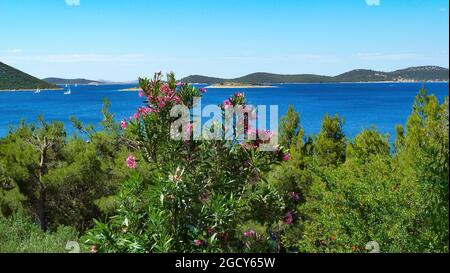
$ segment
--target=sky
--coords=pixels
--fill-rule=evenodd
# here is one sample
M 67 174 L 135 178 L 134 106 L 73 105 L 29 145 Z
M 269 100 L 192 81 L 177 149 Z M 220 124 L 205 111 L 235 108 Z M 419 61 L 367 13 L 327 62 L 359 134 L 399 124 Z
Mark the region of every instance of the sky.
M 38 0 L 0 0 L 0 61 L 38 77 L 86 78 L 95 80 L 130 81 L 140 76 L 150 76 L 157 71 L 173 71 L 180 77 L 196 74 L 232 78 L 255 72 L 268 72 L 286 74 L 312 73 L 326 75 L 335 75 L 354 69 L 361 68 L 390 71 L 411 66 L 430 65 L 449 67 L 449 5 L 447 0 L 223 0 Z

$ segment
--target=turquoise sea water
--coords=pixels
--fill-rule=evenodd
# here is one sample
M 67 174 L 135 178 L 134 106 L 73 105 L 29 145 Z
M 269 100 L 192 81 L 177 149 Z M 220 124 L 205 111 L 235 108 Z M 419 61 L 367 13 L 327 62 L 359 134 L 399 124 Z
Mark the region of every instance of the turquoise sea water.
M 301 113 L 301 123 L 307 134 L 319 132 L 323 116 L 327 113 L 332 115 L 338 114 L 345 119 L 344 131 L 349 137 L 353 137 L 365 128 L 374 126 L 382 133 L 387 133 L 395 137 L 395 125 L 404 124 L 411 111 L 414 98 L 422 87 L 422 83 L 338 83 L 336 84 L 291 84 L 277 85 L 277 88 L 233 89 L 209 89 L 202 100 L 202 104 L 218 104 L 234 93 L 239 91 L 244 92 L 250 103 L 254 105 L 279 105 L 279 117 L 285 114 L 289 105 L 294 105 L 296 110 Z M 110 111 L 115 114 L 117 120 L 131 116 L 142 103 L 136 92 L 121 92 L 117 90 L 133 86 L 131 85 L 81 85 L 77 87 L 71 86 L 72 95 L 63 95 L 64 91 L 43 91 L 37 95 L 32 92 L 0 92 L 0 136 L 5 136 L 10 125 L 15 126 L 22 118 L 27 122 L 35 122 L 38 115 L 42 114 L 47 121 L 60 120 L 64 122 L 69 133 L 74 132 L 69 120 L 69 116 L 75 116 L 85 123 L 98 124 L 101 120 L 102 99 L 107 98 L 111 103 Z M 425 83 L 425 88 L 442 102 L 449 93 L 449 83 Z

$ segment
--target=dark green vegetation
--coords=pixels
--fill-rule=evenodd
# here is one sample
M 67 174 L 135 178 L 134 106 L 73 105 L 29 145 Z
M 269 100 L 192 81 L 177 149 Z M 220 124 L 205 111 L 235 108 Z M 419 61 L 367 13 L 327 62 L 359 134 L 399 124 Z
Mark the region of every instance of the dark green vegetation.
M 85 127 L 74 119 L 74 124 L 85 137 L 67 136 L 61 122 L 49 124 L 40 119 L 37 125 L 20 124 L 0 141 L 0 252 L 64 252 L 67 240 L 80 242 L 83 251 L 102 252 L 290 252 L 367 252 L 366 243 L 376 240 L 382 252 L 448 252 L 449 222 L 449 117 L 448 98 L 441 104 L 424 90 L 418 94 L 405 128 L 399 125 L 394 147 L 390 147 L 387 136 L 379 134 L 375 128 L 368 128 L 353 139 L 347 139 L 342 129 L 343 122 L 339 117 L 325 116 L 318 135 L 304 136 L 299 114 L 291 107 L 280 123 L 279 146 L 272 152 L 261 151 L 262 139 L 248 140 L 241 144 L 224 141 L 173 140 L 169 135 L 171 121 L 170 110 L 173 105 L 190 105 L 192 97 L 201 96 L 200 90 L 188 85 L 176 87 L 173 74 L 167 83 L 162 82 L 158 74 L 153 80 L 142 79 L 139 84 L 148 99 L 132 120 L 116 124 L 104 105 L 103 131 L 94 131 L 91 126 Z M 227 101 L 235 106 L 247 104 L 245 97 L 238 93 Z
M 41 80 L 25 73 L 5 64 L 0 61 L 0 90 L 6 90 L 29 89 L 38 89 L 36 88 L 45 89 L 49 89 L 58 88 L 55 85 Z
M 73 85 L 74 84 L 101 84 L 102 82 L 92 80 L 84 79 L 72 79 L 54 78 L 45 78 L 44 81 L 54 84 L 62 85 L 67 84 Z
M 248 84 L 281 83 L 310 83 L 333 82 L 362 82 L 395 81 L 448 81 L 449 77 L 449 69 L 435 66 L 423 66 L 421 67 L 412 67 L 392 72 L 385 72 L 370 70 L 365 70 L 361 69 L 357 70 L 353 70 L 334 77 L 308 74 L 292 75 L 283 75 L 267 73 L 255 73 L 238 78 L 230 79 L 224 79 L 195 75 L 184 78 L 182 81 L 192 83 L 222 84 L 228 82 Z

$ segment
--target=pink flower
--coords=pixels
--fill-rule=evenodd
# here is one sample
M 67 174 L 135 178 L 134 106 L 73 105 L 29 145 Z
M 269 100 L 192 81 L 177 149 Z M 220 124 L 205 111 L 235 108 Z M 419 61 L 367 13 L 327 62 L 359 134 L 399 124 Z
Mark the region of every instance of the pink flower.
M 282 159 L 284 161 L 289 161 L 290 160 L 290 156 L 287 152 L 286 155 L 285 153 Z
M 258 134 L 260 140 L 265 141 L 270 141 L 271 139 L 274 135 L 275 134 L 271 131 L 259 131 Z
M 176 86 L 181 87 L 179 86 L 183 86 L 186 84 L 182 82 L 178 82 L 177 84 L 176 82 Z
M 152 112 L 153 110 L 151 108 L 147 107 L 139 107 L 137 111 L 134 115 L 135 120 L 136 119 L 138 119 L 142 116 L 144 116 Z
M 166 103 L 163 101 L 162 101 L 158 103 L 158 108 L 162 109 L 163 108 L 165 107 Z
M 169 86 L 165 84 L 166 85 L 162 85 L 161 88 L 161 92 L 168 94 L 168 93 L 172 92 L 172 91 Z M 177 83 L 177 86 L 183 85 L 183 83 Z
M 288 194 L 294 201 L 298 202 L 300 198 L 299 193 L 295 192 L 289 192 L 289 194 Z
M 205 88 L 200 88 L 200 90 L 202 93 L 206 93 L 207 91 L 207 89 Z
M 126 119 L 124 119 L 121 121 L 121 125 L 120 125 L 122 129 L 126 129 L 127 125 Z
M 258 131 L 254 129 L 248 129 L 247 133 L 248 135 L 248 139 L 251 140 L 255 140 L 257 139 Z
M 249 230 L 247 231 L 246 231 L 243 233 L 244 237 L 251 238 L 249 237 L 254 237 L 256 233 L 254 230 Z
M 229 108 L 228 107 L 232 106 L 232 101 L 231 103 L 230 99 L 228 99 L 223 102 L 225 108 Z
M 137 164 L 134 156 L 130 155 L 129 155 L 126 160 L 126 165 L 127 163 L 128 168 L 132 169 L 136 169 L 137 168 Z
M 238 97 L 243 97 L 243 94 L 239 92 L 240 93 L 235 93 L 235 96 Z
M 194 239 L 194 244 L 198 247 L 202 245 L 203 243 L 203 241 L 198 239 L 196 239 L 195 241 Z
M 138 94 L 140 98 L 142 98 L 144 94 L 142 90 L 139 90 Z
M 172 99 L 175 104 L 180 104 L 181 102 L 181 100 L 179 96 L 175 95 Z
M 284 219 L 284 223 L 288 225 L 291 225 L 293 222 L 293 217 L 292 212 L 288 211 L 290 212 L 287 212 L 285 217 Z
M 147 107 L 142 107 L 140 111 L 141 111 L 141 114 L 146 115 L 152 112 L 153 110 L 151 108 Z

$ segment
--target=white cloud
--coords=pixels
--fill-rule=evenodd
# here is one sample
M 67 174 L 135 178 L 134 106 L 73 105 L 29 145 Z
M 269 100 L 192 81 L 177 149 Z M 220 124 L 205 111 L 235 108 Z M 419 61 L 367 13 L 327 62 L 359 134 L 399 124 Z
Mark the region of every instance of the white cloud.
M 65 0 L 66 5 L 71 6 L 79 6 L 80 4 L 80 0 Z
M 370 6 L 379 6 L 380 4 L 380 0 L 365 0 L 366 4 Z
M 11 53 L 15 54 L 22 53 L 22 50 L 20 49 L 10 49 L 6 50 L 0 50 L 1 53 Z

